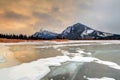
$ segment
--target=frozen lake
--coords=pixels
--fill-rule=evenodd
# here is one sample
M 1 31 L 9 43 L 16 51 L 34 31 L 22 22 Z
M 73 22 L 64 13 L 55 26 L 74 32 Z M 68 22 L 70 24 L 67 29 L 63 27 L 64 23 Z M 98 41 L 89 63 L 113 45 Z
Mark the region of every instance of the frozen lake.
M 59 42 L 51 41 L 35 42 L 31 42 L 11 43 L 0 43 L 0 80 L 120 80 L 120 41 L 100 41 L 94 40 L 96 41 L 89 40 L 91 41 L 84 40 L 86 41 L 73 41 Z

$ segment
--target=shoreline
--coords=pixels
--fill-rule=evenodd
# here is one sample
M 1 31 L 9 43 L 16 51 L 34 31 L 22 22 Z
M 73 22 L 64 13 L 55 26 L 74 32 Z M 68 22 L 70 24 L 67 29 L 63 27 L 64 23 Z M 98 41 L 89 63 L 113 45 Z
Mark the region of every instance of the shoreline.
M 0 42 L 2 43 L 6 43 L 19 42 L 29 42 L 40 41 L 44 41 L 42 40 L 28 40 L 16 39 L 10 39 L 4 38 L 0 38 Z
M 11 43 L 16 42 L 14 43 L 23 42 L 39 42 L 46 41 L 50 41 L 63 42 L 72 41 L 67 39 L 60 39 L 48 40 L 29 40 L 17 39 L 10 39 L 4 38 L 0 38 L 0 43 Z M 73 41 L 120 41 L 118 40 L 72 40 Z

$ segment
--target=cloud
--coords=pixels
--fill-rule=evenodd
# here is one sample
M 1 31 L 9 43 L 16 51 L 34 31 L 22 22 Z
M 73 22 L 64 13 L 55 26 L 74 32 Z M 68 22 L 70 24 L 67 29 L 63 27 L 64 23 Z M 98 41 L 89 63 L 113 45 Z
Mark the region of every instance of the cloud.
M 56 33 L 62 24 L 62 22 L 55 17 L 52 16 L 52 15 L 44 13 L 37 12 L 33 12 L 33 17 L 34 17 L 39 20 L 34 24 L 34 28 L 38 29 L 39 26 L 42 26 L 39 28 L 48 30 L 53 31 L 53 29 Z
M 28 0 L 1 0 L 0 3 L 0 28 L 0 32 L 5 33 L 15 33 L 20 34 L 18 33 L 32 34 L 39 30 L 40 28 L 45 29 L 56 32 L 60 32 L 64 30 L 67 26 L 72 25 L 78 22 L 80 22 L 91 27 L 95 29 L 101 30 L 109 32 L 120 33 L 119 31 L 120 21 L 119 23 L 120 19 L 119 13 L 120 15 L 119 4 L 120 0 Z M 113 28 L 114 26 L 114 30 Z
M 29 17 L 27 16 L 21 15 L 23 14 L 16 13 L 12 11 L 6 11 L 8 12 L 3 12 L 5 13 L 1 14 L 0 15 L 1 18 L 10 20 L 17 21 L 23 21 L 27 19 L 29 19 Z

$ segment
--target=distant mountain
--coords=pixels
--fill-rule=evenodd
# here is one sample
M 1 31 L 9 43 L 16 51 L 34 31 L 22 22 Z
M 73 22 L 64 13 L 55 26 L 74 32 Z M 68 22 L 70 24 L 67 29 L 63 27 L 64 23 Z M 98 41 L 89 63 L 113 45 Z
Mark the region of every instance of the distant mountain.
M 74 24 L 73 26 L 70 26 L 61 33 L 61 36 L 65 38 L 74 40 L 79 39 L 95 39 L 104 38 L 110 36 L 115 36 L 115 34 L 114 34 L 103 32 L 97 30 L 91 29 L 93 28 L 87 27 L 87 26 L 80 23 L 76 23 L 78 24 Z
M 54 33 L 49 31 L 44 30 L 44 31 L 37 32 L 34 34 L 32 35 L 35 37 L 43 38 L 44 39 L 49 39 L 47 40 L 52 39 L 58 39 L 56 38 L 63 39 L 75 40 L 84 39 L 120 39 L 120 35 L 109 33 L 104 32 L 96 30 L 93 29 L 87 26 L 80 23 L 76 23 L 78 24 L 75 24 L 66 28 L 61 34 Z
M 49 32 L 51 31 L 42 30 L 39 32 L 35 32 L 37 33 L 33 34 L 33 38 L 34 37 L 45 39 L 49 40 L 50 39 L 56 39 L 58 35 L 57 33 Z

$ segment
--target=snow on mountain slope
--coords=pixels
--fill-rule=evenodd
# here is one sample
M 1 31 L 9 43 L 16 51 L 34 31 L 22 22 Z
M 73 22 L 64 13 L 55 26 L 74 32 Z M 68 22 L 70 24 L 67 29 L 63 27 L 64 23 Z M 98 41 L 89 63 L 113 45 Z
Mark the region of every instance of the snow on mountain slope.
M 72 40 L 77 39 L 89 39 L 90 38 L 91 39 L 105 37 L 109 36 L 113 36 L 115 34 L 107 33 L 95 30 L 80 23 L 76 23 L 78 24 L 74 24 L 73 26 L 70 26 L 62 32 L 61 36 L 68 39 L 74 39 Z

